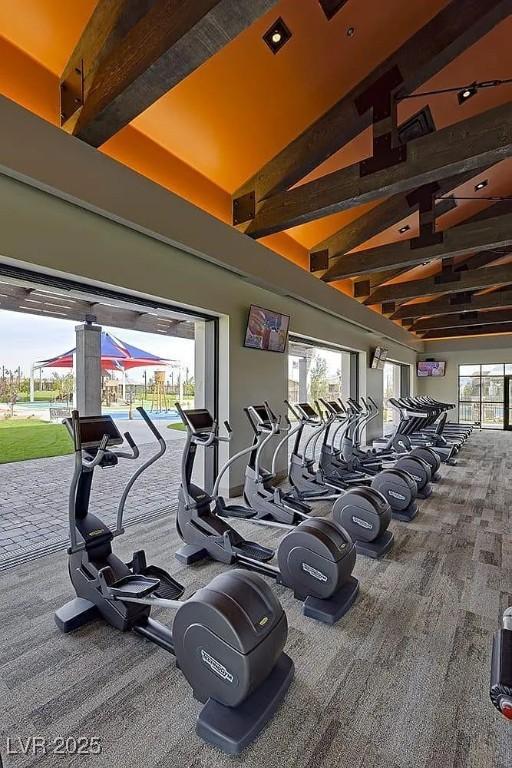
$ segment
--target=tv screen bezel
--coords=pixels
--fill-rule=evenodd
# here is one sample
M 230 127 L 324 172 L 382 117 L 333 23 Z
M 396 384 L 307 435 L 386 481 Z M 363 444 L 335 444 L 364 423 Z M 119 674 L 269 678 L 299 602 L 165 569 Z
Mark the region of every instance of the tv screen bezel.
M 446 375 L 446 360 L 421 360 L 416 362 L 416 374 L 417 378 L 444 378 Z M 433 363 L 438 364 L 442 363 L 444 366 L 443 373 L 439 375 L 435 376 L 431 373 L 424 375 L 419 374 L 419 365 L 422 363 Z
M 280 354 L 285 354 L 287 348 L 290 332 L 290 324 L 291 316 L 287 314 L 255 304 L 251 304 L 248 311 L 246 327 L 243 346 L 248 349 L 266 352 L 270 352 Z M 254 309 L 258 309 L 264 312 L 268 312 L 286 318 L 287 324 L 283 349 L 270 349 L 252 345 L 247 342 L 247 337 L 251 315 L 251 314 Z

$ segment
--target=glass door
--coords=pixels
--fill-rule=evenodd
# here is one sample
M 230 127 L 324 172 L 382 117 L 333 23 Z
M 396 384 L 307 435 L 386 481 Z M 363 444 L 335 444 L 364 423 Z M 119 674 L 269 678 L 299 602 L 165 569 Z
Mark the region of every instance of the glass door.
M 512 375 L 505 375 L 505 402 L 504 425 L 504 429 L 508 430 L 512 430 Z

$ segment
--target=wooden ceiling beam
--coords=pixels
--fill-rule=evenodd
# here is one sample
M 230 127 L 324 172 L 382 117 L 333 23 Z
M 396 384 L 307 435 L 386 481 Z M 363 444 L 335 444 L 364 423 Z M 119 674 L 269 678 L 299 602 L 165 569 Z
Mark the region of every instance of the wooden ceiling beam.
M 497 215 L 484 221 L 470 221 L 444 231 L 442 241 L 421 247 L 415 247 L 415 242 L 410 240 L 347 254 L 343 259 L 343 269 L 337 267 L 336 280 L 369 273 L 408 268 L 440 258 L 454 257 L 471 253 L 476 250 L 481 251 L 493 250 L 493 261 L 500 257 L 494 255 L 495 249 L 503 249 L 504 254 L 512 245 L 512 214 L 501 215 Z M 327 274 L 323 279 L 327 281 Z
M 445 276 L 441 274 L 431 277 L 422 279 L 382 286 L 375 290 L 364 303 L 368 305 L 392 301 L 403 301 L 419 297 L 445 293 L 456 293 L 482 289 L 512 283 L 512 265 L 507 265 L 490 267 L 469 271 L 454 272 Z
M 311 258 L 319 251 L 327 251 L 329 262 L 343 265 L 343 256 L 372 238 L 418 211 L 418 201 L 411 198 L 410 193 L 400 193 L 389 198 L 319 243 L 310 250 Z M 438 194 L 445 195 L 475 177 L 475 172 L 471 171 L 466 173 L 440 180 Z M 436 220 L 455 206 L 449 199 L 441 199 L 436 204 Z
M 255 218 L 250 222 L 245 231 L 255 239 L 387 196 L 414 190 L 449 176 L 453 176 L 496 163 L 512 154 L 512 101 L 408 143 L 406 158 L 401 162 L 368 174 L 362 174 L 360 163 L 341 169 L 272 197 L 261 204 Z
M 427 331 L 448 328 L 460 328 L 469 326 L 495 324 L 506 322 L 512 322 L 512 309 L 497 309 L 486 311 L 473 311 L 457 314 L 450 314 L 421 319 L 415 322 L 410 330 L 419 333 Z
M 393 69 L 399 73 L 403 81 L 399 89 L 401 95 L 411 93 L 441 70 L 510 14 L 510 0 L 451 0 L 449 4 L 322 116 L 268 162 L 234 194 L 234 199 L 252 194 L 257 202 L 286 189 L 300 181 L 325 160 L 367 128 L 372 122 L 371 109 L 361 114 L 356 107 L 357 100 Z
M 134 0 L 100 0 L 64 72 L 61 88 L 64 98 L 61 103 L 62 123 L 76 136 L 92 146 L 100 146 L 217 52 L 274 5 L 276 0 Z
M 431 301 L 412 304 L 405 304 L 401 306 L 392 314 L 391 319 L 412 319 L 448 313 L 458 314 L 462 312 L 497 308 L 512 307 L 512 289 L 504 288 L 493 292 L 479 295 L 472 293 L 467 295 L 460 293 L 445 296 Z
M 491 325 L 473 326 L 462 328 L 449 328 L 437 330 L 431 330 L 421 335 L 422 340 L 428 340 L 468 336 L 493 335 L 501 333 L 506 334 L 512 333 L 512 322 Z

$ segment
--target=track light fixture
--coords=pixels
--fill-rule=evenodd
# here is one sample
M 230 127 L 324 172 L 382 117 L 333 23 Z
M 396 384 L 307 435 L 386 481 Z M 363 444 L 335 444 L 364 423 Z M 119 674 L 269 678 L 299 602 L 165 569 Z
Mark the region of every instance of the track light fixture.
M 497 79 L 482 81 L 476 81 L 463 87 L 459 86 L 437 89 L 429 91 L 424 91 L 411 94 L 399 95 L 395 96 L 395 100 L 398 102 L 409 99 L 435 96 L 452 93 L 456 93 L 459 105 L 464 103 L 475 95 L 481 89 L 510 85 L 512 82 L 512 77 L 505 79 Z
M 477 192 L 484 188 L 488 186 L 488 181 L 489 180 L 485 179 L 476 184 L 474 188 L 474 191 Z

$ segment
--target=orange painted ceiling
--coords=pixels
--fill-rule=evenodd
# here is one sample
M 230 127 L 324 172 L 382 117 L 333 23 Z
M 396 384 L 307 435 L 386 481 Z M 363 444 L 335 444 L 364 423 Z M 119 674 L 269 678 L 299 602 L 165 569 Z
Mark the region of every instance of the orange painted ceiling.
M 230 194 L 447 4 L 449 0 L 363 0 L 350 0 L 328 23 L 317 0 L 282 0 L 268 13 L 105 144 L 102 150 L 228 222 L 230 218 Z M 3 0 L 0 4 L 1 56 L 0 91 L 55 123 L 59 114 L 57 81 L 96 4 L 95 0 L 76 0 L 71 4 L 58 0 Z M 512 75 L 512 18 L 508 18 L 425 85 L 421 91 Z M 453 94 L 405 101 L 400 106 L 400 120 L 405 119 L 429 103 L 438 129 L 512 99 L 512 86 L 483 90 L 461 107 Z M 262 241 L 278 252 L 307 268 L 307 250 L 364 212 L 374 203 L 303 225 Z M 306 180 L 355 162 L 371 154 L 371 135 L 368 130 L 318 167 Z M 293 34 L 291 39 L 275 57 L 262 41 L 262 34 L 281 15 Z M 507 194 L 512 192 L 511 165 L 507 160 L 484 173 L 490 184 L 482 194 Z M 470 201 L 460 203 L 457 209 L 443 217 L 442 226 L 451 226 L 489 204 Z M 399 240 L 399 224 L 361 247 L 369 247 Z M 407 238 L 416 235 L 416 215 L 404 221 L 412 226 Z M 458 190 L 458 194 L 473 194 L 473 182 Z M 337 286 L 348 292 L 351 283 L 345 281 Z M 351 38 L 345 33 L 349 25 L 356 30 Z

